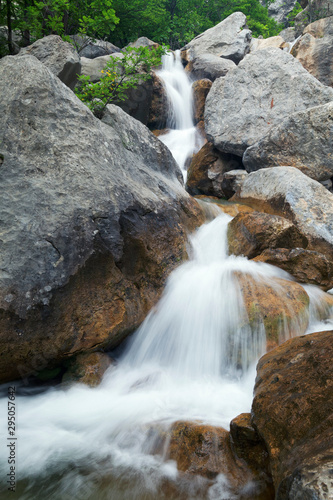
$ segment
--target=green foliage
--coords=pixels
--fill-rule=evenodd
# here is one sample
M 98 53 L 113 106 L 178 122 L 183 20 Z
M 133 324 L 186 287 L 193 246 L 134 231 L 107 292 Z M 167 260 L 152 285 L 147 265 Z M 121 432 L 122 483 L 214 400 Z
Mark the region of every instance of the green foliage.
M 101 117 L 106 106 L 110 103 L 124 101 L 127 97 L 127 93 L 129 89 L 137 87 L 137 85 L 151 78 L 151 68 L 161 65 L 161 56 L 166 53 L 166 49 L 163 47 L 154 48 L 144 47 L 135 48 L 129 47 L 122 51 L 123 57 L 121 58 L 111 57 L 108 63 L 102 72 L 100 81 L 93 83 L 90 80 L 89 76 L 81 75 L 79 78 L 79 84 L 75 90 L 76 95 L 88 106 L 97 117 Z
M 296 17 L 303 9 L 299 3 L 297 1 L 293 9 L 287 16 L 289 23 L 290 26 L 294 26 Z

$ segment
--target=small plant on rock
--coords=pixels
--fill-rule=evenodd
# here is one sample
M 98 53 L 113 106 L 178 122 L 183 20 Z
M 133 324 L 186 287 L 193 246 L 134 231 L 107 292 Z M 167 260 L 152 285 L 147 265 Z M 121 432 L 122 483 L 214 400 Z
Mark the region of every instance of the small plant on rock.
M 161 65 L 161 58 L 166 52 L 166 47 L 160 47 L 155 48 L 149 47 L 137 47 L 139 48 L 127 47 L 122 52 L 122 57 L 111 57 L 105 68 L 101 71 L 101 78 L 97 83 L 92 83 L 89 76 L 83 75 L 80 76 L 78 85 L 75 91 L 76 95 L 85 103 L 98 118 L 102 116 L 106 106 L 111 103 L 118 103 L 128 98 L 128 90 L 136 87 L 152 77 L 151 72 L 152 68 Z

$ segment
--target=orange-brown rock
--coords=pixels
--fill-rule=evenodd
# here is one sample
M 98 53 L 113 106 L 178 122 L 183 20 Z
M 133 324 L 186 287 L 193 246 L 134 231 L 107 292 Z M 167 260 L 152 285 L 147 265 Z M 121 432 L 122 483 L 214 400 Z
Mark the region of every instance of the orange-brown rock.
M 82 383 L 94 387 L 98 385 L 101 381 L 105 372 L 112 363 L 111 359 L 107 354 L 99 352 L 92 352 L 94 353 L 80 354 L 70 360 L 66 373 L 63 375 L 62 382 L 67 383 L 73 383 L 71 382 Z
M 233 450 L 239 458 L 243 459 L 254 473 L 254 474 L 258 475 L 271 491 L 272 497 L 274 499 L 274 490 L 271 475 L 269 461 L 269 456 L 265 445 L 251 421 L 251 413 L 242 413 L 230 422 L 230 436 Z
M 329 86 L 333 86 L 333 47 L 332 43 L 333 39 L 333 15 L 329 17 L 325 17 L 310 24 L 304 29 L 302 36 L 292 49 L 292 53 L 312 75 L 324 84 Z
M 222 183 L 223 179 L 223 174 L 226 172 L 240 167 L 241 159 L 233 155 L 226 153 L 222 153 L 215 148 L 208 142 L 202 147 L 198 153 L 194 155 L 190 164 L 187 177 L 187 189 L 190 194 L 195 195 L 203 194 L 211 196 L 223 197 Z
M 248 213 L 253 212 L 252 208 L 246 205 L 240 203 L 230 202 L 226 200 L 211 196 L 200 195 L 196 195 L 194 199 L 197 199 L 205 214 L 207 219 L 211 219 L 210 214 L 211 210 L 207 207 L 214 205 L 221 211 L 234 218 L 238 213 Z M 214 211 L 214 218 L 218 215 L 214 209 Z
M 284 248 L 307 247 L 307 239 L 300 232 L 292 222 L 280 216 L 257 212 L 253 212 L 249 214 L 239 214 L 228 224 L 228 236 L 229 252 L 236 255 L 243 255 L 249 258 L 253 258 L 260 254 L 267 248 Z
M 332 463 L 333 449 L 333 371 L 332 367 L 333 345 L 333 331 L 316 333 L 292 339 L 261 358 L 258 364 L 252 411 L 252 422 L 265 442 L 270 458 L 271 470 L 276 490 L 276 499 L 281 500 L 294 498 L 333 499 Z
M 167 122 L 169 109 L 169 105 L 167 95 L 163 84 L 161 80 L 156 73 L 153 73 L 153 86 L 152 97 L 150 106 L 147 126 L 152 130 L 159 129 L 159 130 L 163 129 L 167 126 Z
M 225 492 L 243 499 L 254 500 L 266 500 L 273 499 L 272 491 L 269 485 L 269 479 L 257 471 L 251 470 L 243 459 L 238 457 L 233 451 L 229 432 L 225 429 L 194 422 L 179 421 L 174 424 L 170 431 L 170 442 L 166 458 L 176 460 L 178 469 L 187 474 L 199 475 L 211 480 L 209 484 L 220 474 L 224 474 L 227 479 Z M 252 487 L 248 488 L 251 481 Z
M 253 332 L 264 327 L 266 338 L 266 349 L 270 350 L 286 340 L 292 336 L 304 334 L 307 328 L 309 317 L 308 312 L 309 302 L 309 298 L 302 286 L 294 282 L 278 278 L 268 278 L 263 275 L 259 275 L 251 276 L 250 274 L 235 272 L 236 279 L 237 278 L 247 313 L 247 317 L 244 317 L 243 321 L 248 322 Z
M 333 286 L 333 263 L 324 255 L 318 252 L 300 248 L 291 249 L 281 248 L 275 248 L 273 249 L 267 249 L 261 254 L 253 259 L 256 261 L 265 262 L 269 264 L 274 265 L 290 273 L 299 282 L 313 284 L 318 286 L 324 290 L 330 290 Z
M 206 98 L 210 89 L 212 85 L 212 81 L 206 78 L 199 80 L 195 81 L 192 86 L 194 103 L 194 120 L 195 124 L 199 123 L 199 122 L 204 120 L 204 114 L 205 104 Z

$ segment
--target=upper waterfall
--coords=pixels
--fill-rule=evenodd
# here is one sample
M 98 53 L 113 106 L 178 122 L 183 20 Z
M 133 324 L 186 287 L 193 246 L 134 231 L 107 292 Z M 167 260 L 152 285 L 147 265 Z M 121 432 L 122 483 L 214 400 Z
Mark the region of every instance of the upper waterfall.
M 169 53 L 163 56 L 162 65 L 162 70 L 158 72 L 158 76 L 162 81 L 165 88 L 169 104 L 169 110 L 167 122 L 168 133 L 159 137 L 162 142 L 170 149 L 175 159 L 182 171 L 185 180 L 186 179 L 187 161 L 193 154 L 199 150 L 203 143 L 203 138 L 194 125 L 193 116 L 193 110 L 194 108 L 192 90 L 192 83 L 185 72 L 181 61 L 180 50 L 173 53 Z

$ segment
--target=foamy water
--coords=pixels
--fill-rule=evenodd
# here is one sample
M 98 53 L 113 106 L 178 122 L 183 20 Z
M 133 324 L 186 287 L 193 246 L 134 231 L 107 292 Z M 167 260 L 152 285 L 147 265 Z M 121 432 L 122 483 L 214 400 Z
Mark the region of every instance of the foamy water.
M 241 413 L 250 411 L 255 373 L 255 362 L 265 349 L 265 333 L 261 324 L 256 331 L 248 325 L 243 326 L 244 308 L 237 281 L 233 277 L 234 271 L 243 272 L 266 282 L 277 277 L 290 278 L 286 273 L 270 265 L 249 261 L 243 257 L 228 256 L 226 231 L 230 217 L 223 214 L 201 227 L 191 239 L 191 260 L 182 265 L 171 274 L 162 298 L 133 337 L 117 365 L 108 370 L 100 386 L 94 389 L 79 385 L 54 389 L 38 394 L 31 389 L 27 396 L 20 396 L 23 390 L 19 388 L 16 403 L 18 410 L 18 470 L 20 499 L 106 498 L 164 498 L 159 491 L 160 484 L 167 479 L 177 483 L 178 473 L 174 462 L 164 460 L 162 455 L 152 455 L 151 429 L 160 426 L 167 429 L 170 424 L 178 420 L 198 420 L 214 425 L 228 428 L 230 420 Z M 314 287 L 308 287 L 312 299 L 311 322 L 317 322 L 331 312 L 317 309 L 322 292 Z M 0 449 L 0 477 L 4 479 L 6 471 L 6 450 L 3 445 Z M 6 398 L 0 400 L 2 433 L 6 436 Z M 221 488 L 214 486 L 219 495 L 214 497 L 214 488 L 210 492 L 210 498 L 221 498 Z M 10 492 L 0 498 L 13 498 Z

